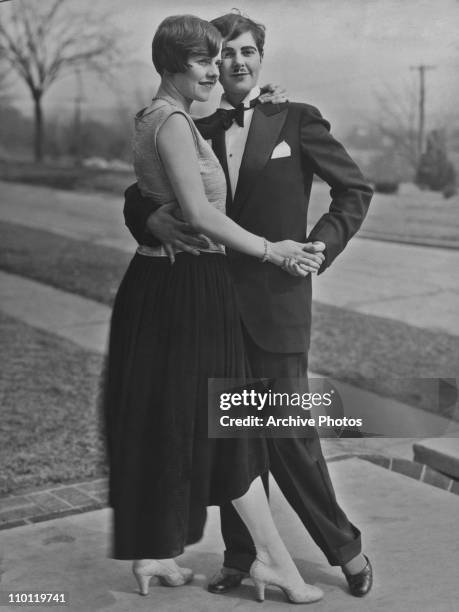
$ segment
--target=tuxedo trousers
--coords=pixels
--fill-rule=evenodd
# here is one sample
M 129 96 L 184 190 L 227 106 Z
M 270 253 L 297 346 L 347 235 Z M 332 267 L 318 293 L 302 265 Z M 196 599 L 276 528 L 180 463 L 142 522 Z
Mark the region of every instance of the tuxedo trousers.
M 315 428 L 309 428 L 310 438 L 266 438 L 269 457 L 269 469 L 283 494 L 315 542 L 324 553 L 331 566 L 342 566 L 361 552 L 361 535 L 359 529 L 351 523 L 337 501 L 326 463 L 322 451 L 319 437 Z M 258 346 L 247 331 L 243 326 L 244 342 L 252 377 L 281 378 L 307 378 L 307 353 L 289 354 L 267 352 Z M 257 553 L 250 535 L 231 502 L 220 507 L 222 535 L 225 543 L 224 566 L 247 572 Z M 263 478 L 265 489 L 269 496 L 267 473 Z

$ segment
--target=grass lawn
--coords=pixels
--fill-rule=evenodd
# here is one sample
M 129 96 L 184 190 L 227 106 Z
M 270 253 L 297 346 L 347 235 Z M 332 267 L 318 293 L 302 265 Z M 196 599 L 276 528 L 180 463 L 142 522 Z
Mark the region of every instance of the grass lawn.
M 72 343 L 31 327 L 0 312 L 0 326 L 2 339 L 0 389 L 1 422 L 0 441 L 0 464 L 2 468 L 0 483 L 0 493 L 12 492 L 21 488 L 56 483 L 69 482 L 106 474 L 101 425 L 98 415 L 96 396 L 98 391 L 103 357 L 85 351 Z
M 0 269 L 36 280 L 66 291 L 110 305 L 112 304 L 116 291 L 130 259 L 130 255 L 122 251 L 72 239 L 53 233 L 5 222 L 0 222 Z
M 440 192 L 422 191 L 412 184 L 402 184 L 398 194 L 387 195 L 378 193 L 374 194 L 368 213 L 360 231 L 358 235 L 392 240 L 398 242 L 412 242 L 421 244 L 444 245 L 459 248 L 459 195 L 445 200 Z M 309 209 L 308 224 L 314 224 L 328 207 L 330 201 L 329 188 L 324 182 L 314 182 Z
M 365 315 L 348 310 L 314 302 L 311 344 L 309 355 L 309 366 L 312 371 L 345 381 L 383 396 L 390 397 L 410 405 L 451 418 L 459 418 L 455 409 L 457 399 L 456 382 L 459 360 L 459 345 L 457 337 L 442 332 L 425 330 L 396 321 L 377 316 Z M 417 379 L 441 379 L 437 394 L 435 385 L 428 389 Z
M 120 194 L 130 184 L 135 181 L 134 171 L 119 171 L 61 165 L 48 163 L 44 164 L 35 164 L 31 162 L 0 162 L 0 180 L 55 188 L 73 191 L 105 191 Z
M 446 386 L 438 409 L 432 398 L 420 393 L 415 381 L 407 383 L 407 379 L 426 378 L 456 378 L 459 359 L 459 347 L 456 337 L 445 333 L 433 332 L 381 317 L 366 315 L 319 303 L 314 303 L 311 348 L 309 356 L 310 369 L 320 374 L 329 375 L 425 409 L 437 411 L 449 416 L 451 409 L 451 390 Z M 115 293 L 130 258 L 128 254 L 118 250 L 74 240 L 47 232 L 7 223 L 0 223 L 0 269 L 31 278 L 70 292 L 87 297 L 108 305 L 112 304 Z
M 1 476 L 0 493 L 10 492 L 25 486 L 36 486 L 100 476 L 105 470 L 96 399 L 103 359 L 72 344 L 3 315 L 0 310 L 0 333 L 2 340 L 0 386 L 0 399 L 2 426 L 0 445 Z M 310 369 L 320 374 L 334 377 L 421 408 L 450 416 L 455 402 L 455 387 L 446 381 L 442 384 L 440 400 L 420 391 L 415 379 L 426 377 L 453 379 L 457 376 L 459 346 L 456 337 L 440 332 L 431 332 L 380 317 L 366 315 L 314 302 L 311 350 L 309 354 Z M 0 269 L 39 281 L 110 306 L 130 258 L 128 253 L 9 223 L 0 223 Z

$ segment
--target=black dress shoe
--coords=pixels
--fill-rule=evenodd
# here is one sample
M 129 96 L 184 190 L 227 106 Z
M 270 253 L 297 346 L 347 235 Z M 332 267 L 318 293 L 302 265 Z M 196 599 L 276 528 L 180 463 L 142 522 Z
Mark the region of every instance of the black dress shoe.
M 239 586 L 244 578 L 248 577 L 248 574 L 244 572 L 230 573 L 225 573 L 224 570 L 220 570 L 212 579 L 209 583 L 207 588 L 209 592 L 217 594 L 222 594 L 226 592 Z
M 343 568 L 343 573 L 344 573 L 349 586 L 350 592 L 354 597 L 363 597 L 370 591 L 373 583 L 373 570 L 370 561 L 366 555 L 364 555 L 367 562 L 366 566 L 358 574 L 352 574 L 346 573 Z

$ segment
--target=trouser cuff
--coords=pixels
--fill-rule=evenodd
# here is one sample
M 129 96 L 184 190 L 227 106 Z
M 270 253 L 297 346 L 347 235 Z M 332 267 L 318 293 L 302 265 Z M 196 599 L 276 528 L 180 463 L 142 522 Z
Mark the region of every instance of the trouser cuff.
M 356 527 L 351 525 L 355 535 L 355 539 L 329 552 L 327 559 L 331 566 L 342 566 L 350 561 L 359 554 L 362 552 L 361 533 Z
M 225 551 L 224 556 L 223 567 L 234 569 L 238 570 L 242 572 L 249 573 L 250 566 L 251 566 L 255 559 L 255 554 L 243 553 L 237 553 L 229 551 Z

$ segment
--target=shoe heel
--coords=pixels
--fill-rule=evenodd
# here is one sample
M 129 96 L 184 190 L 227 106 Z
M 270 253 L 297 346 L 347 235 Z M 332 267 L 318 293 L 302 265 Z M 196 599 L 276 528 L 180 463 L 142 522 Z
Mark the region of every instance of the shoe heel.
M 134 572 L 134 575 L 137 581 L 139 587 L 139 591 L 140 595 L 145 596 L 149 595 L 149 587 L 150 581 L 152 577 L 151 575 L 145 575 Z
M 252 578 L 254 583 L 256 596 L 256 600 L 259 602 L 263 602 L 265 598 L 265 589 L 266 583 L 255 578 Z

